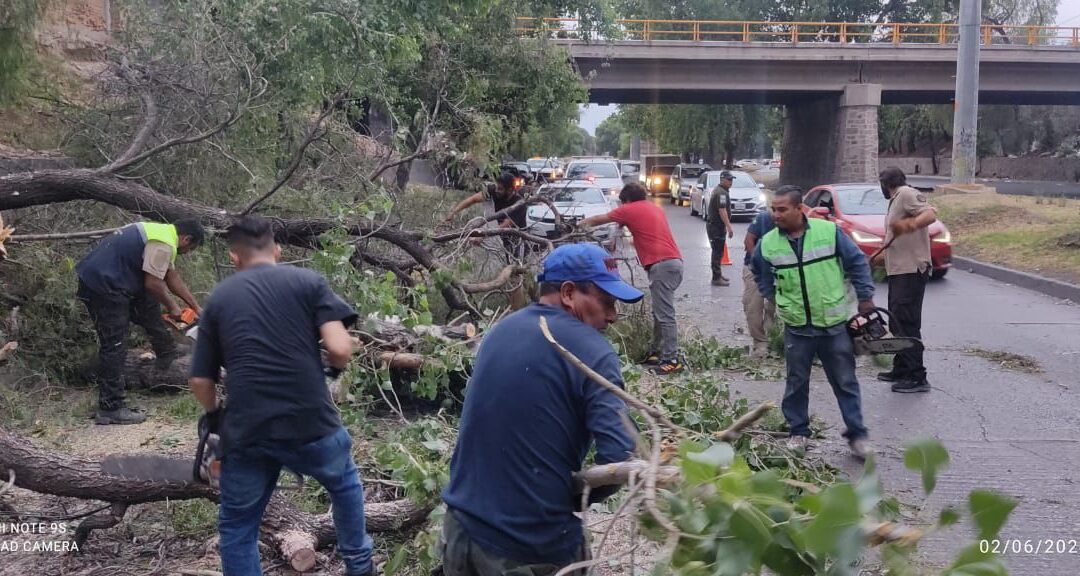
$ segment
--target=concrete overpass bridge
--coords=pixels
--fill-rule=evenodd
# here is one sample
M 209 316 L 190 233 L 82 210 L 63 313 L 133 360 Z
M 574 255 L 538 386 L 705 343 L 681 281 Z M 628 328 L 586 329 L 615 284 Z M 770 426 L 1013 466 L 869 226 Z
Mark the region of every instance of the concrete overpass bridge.
M 722 21 L 619 21 L 624 38 L 610 42 L 578 39 L 576 20 L 526 20 L 518 23 L 522 35 L 547 35 L 566 47 L 589 88 L 589 101 L 597 103 L 783 104 L 786 108 L 782 182 L 808 185 L 831 181 L 877 180 L 877 108 L 882 104 L 942 104 L 954 101 L 957 29 L 955 24 L 893 24 L 732 22 Z M 1080 27 L 983 26 L 978 100 L 983 104 L 1080 104 Z

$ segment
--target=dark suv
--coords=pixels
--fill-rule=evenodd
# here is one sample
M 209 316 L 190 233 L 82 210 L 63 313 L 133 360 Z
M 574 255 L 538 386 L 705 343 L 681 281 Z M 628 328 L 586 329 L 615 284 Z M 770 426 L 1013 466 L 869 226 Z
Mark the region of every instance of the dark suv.
M 650 194 L 657 195 L 667 193 L 669 189 L 669 180 L 676 166 L 666 165 L 652 167 L 646 176 L 646 187 Z

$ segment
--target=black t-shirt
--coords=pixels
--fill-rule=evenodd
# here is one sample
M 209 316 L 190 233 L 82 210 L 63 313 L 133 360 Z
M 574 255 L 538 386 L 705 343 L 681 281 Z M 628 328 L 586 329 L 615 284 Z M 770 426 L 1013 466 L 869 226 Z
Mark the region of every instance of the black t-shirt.
M 311 270 L 285 265 L 260 265 L 237 273 L 220 283 L 209 297 L 200 320 L 191 376 L 216 379 L 223 366 L 227 372 L 225 382 L 227 402 L 221 438 L 228 450 L 268 440 L 310 442 L 334 432 L 342 424 L 326 385 L 319 345 L 319 327 L 324 323 L 341 320 L 349 327 L 358 317 L 353 309 L 332 291 L 323 277 Z
M 720 209 L 728 210 L 729 215 L 731 207 L 730 194 L 728 190 L 718 185 L 712 192 L 707 208 L 707 221 L 706 226 L 708 231 L 721 235 L 726 232 L 726 227 L 720 215 Z
M 485 196 L 492 201 L 495 212 L 501 211 L 509 207 L 523 199 L 522 195 L 518 192 L 511 193 L 503 198 L 496 193 L 485 192 Z M 508 214 L 509 219 L 512 220 L 516 227 L 523 229 L 527 227 L 527 207 L 523 205 Z M 501 224 L 507 218 L 501 218 L 497 221 Z

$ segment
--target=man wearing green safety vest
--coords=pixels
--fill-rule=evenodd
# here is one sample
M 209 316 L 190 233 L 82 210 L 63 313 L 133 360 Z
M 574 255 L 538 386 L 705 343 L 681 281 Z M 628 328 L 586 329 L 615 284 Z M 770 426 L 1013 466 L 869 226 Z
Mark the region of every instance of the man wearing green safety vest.
M 766 234 L 758 244 L 754 257 L 755 280 L 763 297 L 776 303 L 777 314 L 785 323 L 785 357 L 787 368 L 786 388 L 781 408 L 790 429 L 789 448 L 798 451 L 806 450 L 809 438 L 809 377 L 815 355 L 819 358 L 835 395 L 847 429 L 844 433 L 854 456 L 864 460 L 868 453 L 867 431 L 862 418 L 860 392 L 855 370 L 854 345 L 845 327 L 852 308 L 847 296 L 848 281 L 854 287 L 860 313 L 873 309 L 874 285 L 866 255 L 831 221 L 820 219 L 807 219 L 802 210 L 802 189 L 786 185 L 776 191 L 770 210 L 777 227 Z
M 143 327 L 156 355 L 156 367 L 161 370 L 168 368 L 178 355 L 176 345 L 160 314 L 162 305 L 172 319 L 191 320 L 201 314 L 201 308 L 174 267 L 176 255 L 190 252 L 203 243 L 205 236 L 204 228 L 196 219 L 184 219 L 172 224 L 142 222 L 124 226 L 103 240 L 79 262 L 75 269 L 79 279 L 77 297 L 86 305 L 95 327 L 99 344 L 99 358 L 96 377 L 99 387 L 99 399 L 96 424 L 135 424 L 145 420 L 146 416 L 125 406 L 125 387 L 122 374 L 126 356 L 129 323 L 133 322 Z M 184 301 L 191 310 L 183 310 L 171 296 L 170 292 Z

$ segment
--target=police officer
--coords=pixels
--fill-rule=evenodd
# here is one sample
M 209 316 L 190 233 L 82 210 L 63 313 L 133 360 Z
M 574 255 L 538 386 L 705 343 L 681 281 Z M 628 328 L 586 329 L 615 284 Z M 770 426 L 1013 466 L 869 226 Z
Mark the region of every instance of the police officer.
M 730 220 L 730 196 L 729 191 L 733 183 L 734 177 L 732 173 L 726 170 L 721 173 L 719 184 L 712 193 L 706 209 L 706 229 L 712 251 L 711 256 L 712 278 L 711 284 L 715 286 L 726 286 L 730 284 L 729 280 L 722 275 L 722 260 L 727 238 L 733 238 L 734 232 Z
M 927 203 L 925 194 L 907 185 L 905 174 L 898 167 L 888 167 L 879 174 L 882 193 L 890 200 L 886 221 L 886 247 L 883 256 L 889 287 L 888 308 L 893 321 L 890 329 L 895 336 L 921 338 L 921 317 L 925 288 L 932 273 L 929 227 L 938 218 L 935 208 Z M 928 392 L 930 388 L 923 360 L 923 350 L 909 349 L 895 355 L 892 370 L 878 374 L 878 380 L 892 383 L 891 390 L 900 393 Z
M 160 370 L 167 369 L 178 355 L 175 343 L 159 312 L 163 306 L 171 318 L 190 322 L 201 313 L 201 308 L 174 267 L 176 254 L 187 254 L 202 244 L 205 237 L 205 230 L 196 219 L 184 219 L 172 224 L 141 222 L 125 226 L 103 240 L 79 262 L 75 269 L 79 279 L 77 296 L 86 306 L 95 327 L 99 343 L 99 358 L 96 377 L 99 385 L 99 403 L 96 424 L 135 424 L 145 420 L 145 416 L 126 407 L 124 402 L 125 390 L 122 373 L 126 355 L 129 323 L 133 322 L 143 327 L 156 355 L 156 367 Z M 191 310 L 184 311 L 171 296 L 170 292 L 185 302 Z

